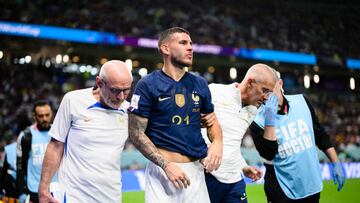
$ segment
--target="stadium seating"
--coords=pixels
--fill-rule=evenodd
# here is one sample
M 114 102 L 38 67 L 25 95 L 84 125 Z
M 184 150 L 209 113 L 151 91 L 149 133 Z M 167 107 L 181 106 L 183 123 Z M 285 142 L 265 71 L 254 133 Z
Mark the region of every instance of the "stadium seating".
M 347 153 L 352 160 L 356 161 L 360 161 L 360 147 L 354 146 L 350 146 L 352 147 L 348 147 L 345 149 L 345 153 Z
M 94 2 L 88 1 L 66 1 L 66 3 L 49 3 L 43 0 L 37 1 L 2 1 L 0 7 L 0 20 L 16 22 L 51 25 L 111 32 L 117 33 L 124 36 L 149 37 L 155 37 L 160 31 L 172 26 L 181 26 L 190 30 L 194 41 L 201 43 L 216 44 L 232 47 L 257 48 L 262 48 L 318 54 L 330 57 L 345 56 L 349 57 L 360 58 L 359 34 L 360 28 L 358 24 L 360 17 L 357 13 L 360 7 L 359 3 L 355 2 L 350 3 L 324 0 L 308 3 L 293 0 L 280 3 L 274 0 L 269 1 L 253 0 L 237 1 L 233 0 L 221 1 L 210 1 L 200 0 L 195 2 L 185 1 L 178 1 L 176 6 L 158 1 L 141 0 L 137 1 L 111 1 L 103 0 Z M 202 8 L 206 3 L 207 9 Z

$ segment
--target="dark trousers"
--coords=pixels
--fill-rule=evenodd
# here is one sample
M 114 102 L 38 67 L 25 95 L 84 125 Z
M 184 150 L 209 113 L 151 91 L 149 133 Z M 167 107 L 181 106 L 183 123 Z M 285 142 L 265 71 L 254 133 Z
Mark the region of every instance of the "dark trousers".
M 2 191 L 5 192 L 5 196 L 15 198 L 19 197 L 18 196 L 15 184 L 15 180 L 10 174 L 6 174 L 5 176 L 4 174 L 2 185 Z
M 209 173 L 205 173 L 205 178 L 209 195 L 211 203 L 247 203 L 247 198 L 245 190 L 246 186 L 244 180 L 238 181 L 240 182 L 232 183 L 228 184 L 220 182 L 212 175 Z
M 274 170 L 274 166 L 272 165 L 265 164 L 266 168 L 266 171 L 264 179 L 265 180 L 264 187 L 267 198 L 267 202 L 270 203 L 319 203 L 320 197 L 320 193 L 316 193 L 316 194 L 309 196 L 305 198 L 294 200 L 287 197 L 281 188 L 278 181 Z
M 38 193 L 29 192 L 30 196 L 30 201 L 34 203 L 39 203 L 39 200 Z

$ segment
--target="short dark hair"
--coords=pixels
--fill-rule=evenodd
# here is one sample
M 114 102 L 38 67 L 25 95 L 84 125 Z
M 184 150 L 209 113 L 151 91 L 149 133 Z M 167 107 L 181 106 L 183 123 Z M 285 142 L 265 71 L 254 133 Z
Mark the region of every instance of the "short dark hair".
M 185 29 L 180 27 L 174 27 L 170 28 L 164 31 L 159 34 L 158 45 L 158 49 L 161 54 L 161 50 L 160 47 L 163 43 L 166 40 L 172 35 L 175 33 L 185 33 L 189 35 L 190 37 L 190 33 Z
M 46 100 L 39 100 L 35 102 L 33 106 L 33 113 L 36 113 L 36 111 L 35 111 L 37 107 L 41 106 L 45 106 L 48 105 L 51 109 L 51 107 L 50 103 Z

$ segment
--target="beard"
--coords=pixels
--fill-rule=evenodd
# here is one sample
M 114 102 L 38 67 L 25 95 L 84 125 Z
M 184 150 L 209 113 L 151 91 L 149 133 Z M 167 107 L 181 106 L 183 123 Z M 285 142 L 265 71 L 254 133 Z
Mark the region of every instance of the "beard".
M 49 123 L 40 123 L 42 124 L 38 123 L 37 126 L 38 130 L 41 131 L 47 131 L 51 128 L 51 124 Z
M 111 96 L 108 94 L 109 95 L 105 95 L 103 96 L 107 96 L 100 99 L 100 103 L 102 103 L 104 105 L 113 109 L 119 109 L 123 101 L 117 100 L 116 99 L 112 100 Z
M 118 101 L 114 102 L 116 101 L 106 100 L 108 101 L 104 104 L 107 106 L 113 109 L 119 109 L 121 105 L 122 101 Z
M 188 67 L 192 65 L 192 61 L 188 62 L 182 61 L 180 60 L 176 57 L 171 57 L 171 63 L 176 67 L 182 68 L 184 67 Z
M 116 109 L 120 108 L 121 105 L 123 101 L 114 101 L 117 99 L 114 99 L 110 92 L 107 91 L 104 87 L 100 87 L 98 93 L 99 97 L 99 101 L 98 102 L 102 105 L 103 105 L 112 109 Z

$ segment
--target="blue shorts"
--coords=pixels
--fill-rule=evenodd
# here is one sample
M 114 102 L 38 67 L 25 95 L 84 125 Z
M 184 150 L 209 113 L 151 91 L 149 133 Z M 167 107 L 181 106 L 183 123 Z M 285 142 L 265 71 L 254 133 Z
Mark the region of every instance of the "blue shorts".
M 247 198 L 245 190 L 246 186 L 246 185 L 243 179 L 241 181 L 234 183 L 230 183 L 230 184 L 219 182 L 214 176 L 209 173 L 205 173 L 205 177 L 211 203 L 247 203 Z

